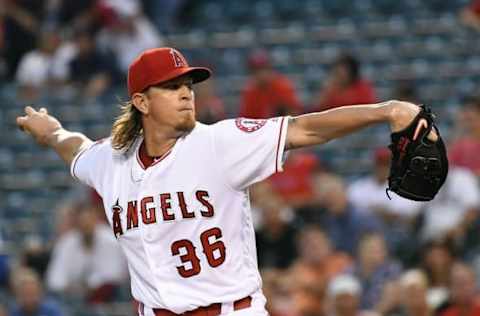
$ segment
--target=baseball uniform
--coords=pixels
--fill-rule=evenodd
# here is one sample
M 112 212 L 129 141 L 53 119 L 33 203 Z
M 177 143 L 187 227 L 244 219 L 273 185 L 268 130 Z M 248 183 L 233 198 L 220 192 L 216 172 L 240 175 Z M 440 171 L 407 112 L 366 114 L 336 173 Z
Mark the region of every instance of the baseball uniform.
M 266 315 L 264 297 L 261 291 L 261 281 L 257 265 L 256 248 L 249 201 L 248 187 L 282 169 L 288 121 L 288 117 L 280 117 L 266 120 L 236 119 L 222 121 L 212 125 L 205 125 L 198 122 L 191 132 L 178 139 L 170 151 L 148 164 L 144 158 L 146 154 L 142 136 L 138 138 L 128 152 L 121 153 L 112 149 L 110 139 L 97 142 L 78 154 L 71 163 L 72 176 L 92 187 L 102 196 L 106 214 L 115 235 L 127 257 L 133 297 L 141 303 L 140 314 L 154 316 L 154 309 L 165 309 L 178 314 L 215 303 L 221 303 L 222 315 L 234 310 L 234 302 L 246 297 L 251 297 L 250 307 L 236 311 L 235 314 Z

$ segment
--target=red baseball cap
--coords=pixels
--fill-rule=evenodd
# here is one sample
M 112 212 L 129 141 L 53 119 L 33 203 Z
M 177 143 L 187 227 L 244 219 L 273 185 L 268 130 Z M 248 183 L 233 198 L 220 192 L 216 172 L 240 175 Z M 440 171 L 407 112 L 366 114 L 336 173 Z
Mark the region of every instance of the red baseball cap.
M 129 67 L 128 74 L 128 90 L 130 97 L 135 93 L 141 92 L 150 86 L 162 83 L 186 74 L 188 74 L 193 78 L 193 83 L 197 83 L 208 79 L 211 75 L 211 70 L 204 67 L 190 67 L 184 56 L 177 49 L 166 47 L 151 49 L 145 51 L 134 60 Z

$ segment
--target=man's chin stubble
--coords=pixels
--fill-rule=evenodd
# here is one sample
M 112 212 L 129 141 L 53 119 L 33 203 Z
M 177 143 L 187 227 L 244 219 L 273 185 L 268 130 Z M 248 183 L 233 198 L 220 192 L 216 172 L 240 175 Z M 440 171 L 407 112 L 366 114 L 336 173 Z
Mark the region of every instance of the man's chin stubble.
M 176 126 L 176 130 L 183 133 L 188 133 L 192 131 L 195 126 L 196 123 L 195 118 L 189 118 L 184 120 Z

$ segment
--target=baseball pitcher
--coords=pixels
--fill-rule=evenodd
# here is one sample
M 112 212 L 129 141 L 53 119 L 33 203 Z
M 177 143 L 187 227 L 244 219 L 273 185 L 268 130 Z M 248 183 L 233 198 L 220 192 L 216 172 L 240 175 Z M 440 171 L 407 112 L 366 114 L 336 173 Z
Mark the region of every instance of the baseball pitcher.
M 45 108 L 25 107 L 25 115 L 17 117 L 17 124 L 40 144 L 53 148 L 70 167 L 72 176 L 94 189 L 102 196 L 105 209 L 114 235 L 127 257 L 133 297 L 139 302 L 139 315 L 152 316 L 183 315 L 267 315 L 257 263 L 255 242 L 248 191 L 249 186 L 281 170 L 286 150 L 321 144 L 376 123 L 389 123 L 393 132 L 402 131 L 413 123 L 422 109 L 414 104 L 397 101 L 351 106 L 293 117 L 280 117 L 263 120 L 240 118 L 221 121 L 212 125 L 205 125 L 195 121 L 195 102 L 192 85 L 210 78 L 211 72 L 208 68 L 190 67 L 180 52 L 172 48 L 159 48 L 145 51 L 131 64 L 128 74 L 128 92 L 131 99 L 123 105 L 121 115 L 115 120 L 110 138 L 94 142 L 82 134 L 65 130 L 57 119 L 49 114 Z M 439 134 L 425 126 L 430 138 L 435 140 Z

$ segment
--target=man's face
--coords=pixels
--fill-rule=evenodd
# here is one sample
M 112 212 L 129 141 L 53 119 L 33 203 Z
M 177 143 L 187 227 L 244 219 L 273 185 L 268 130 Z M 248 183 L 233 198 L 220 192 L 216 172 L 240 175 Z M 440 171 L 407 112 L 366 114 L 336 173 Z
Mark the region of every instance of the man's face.
M 468 130 L 472 131 L 473 130 L 477 130 L 480 125 L 479 120 L 480 122 L 480 111 L 477 106 L 476 108 L 474 105 L 470 105 L 463 111 L 462 116 L 464 125 L 466 126 Z
M 299 242 L 299 248 L 300 256 L 306 261 L 310 263 L 314 263 L 318 264 L 325 260 L 331 253 L 331 248 L 330 241 L 324 233 L 320 231 L 311 230 L 303 233 L 303 237 Z
M 49 55 L 53 54 L 57 49 L 60 45 L 60 40 L 58 36 L 56 34 L 52 33 L 47 33 L 42 35 L 41 46 L 41 50 L 45 53 Z
M 401 298 L 404 306 L 408 309 L 414 310 L 420 307 L 424 307 L 426 304 L 427 288 L 421 284 L 411 284 L 402 286 Z
M 336 65 L 335 65 L 333 69 L 333 75 L 337 84 L 342 85 L 346 85 L 350 82 L 351 78 L 351 76 L 348 67 L 344 64 L 340 63 Z
M 472 271 L 465 267 L 461 266 L 455 266 L 452 270 L 451 274 L 450 287 L 450 291 L 452 299 L 456 304 L 463 305 L 470 304 L 476 296 L 476 292 L 475 275 Z
M 31 280 L 24 281 L 19 289 L 18 288 L 16 293 L 18 302 L 22 309 L 28 312 L 32 312 L 36 310 L 40 303 L 42 295 L 42 291 L 40 286 L 37 281 Z
M 346 293 L 342 293 L 340 294 L 339 294 L 335 297 L 334 302 L 335 314 L 339 316 L 351 316 L 356 315 L 358 314 L 359 298 L 357 295 L 353 294 Z
M 369 266 L 377 267 L 385 261 L 387 254 L 385 242 L 380 236 L 372 236 L 362 241 L 359 246 L 359 257 L 362 263 Z
M 258 85 L 262 86 L 268 84 L 272 75 L 272 71 L 270 68 L 266 67 L 265 68 L 261 68 L 254 70 L 252 74 L 256 81 Z
M 148 101 L 148 112 L 144 114 L 145 119 L 155 123 L 156 126 L 172 127 L 179 132 L 190 132 L 195 126 L 195 118 L 194 95 L 192 88 L 192 79 L 188 76 L 183 76 L 159 85 L 150 87 L 146 93 Z
M 78 227 L 82 234 L 87 235 L 93 235 L 94 232 L 97 225 L 97 215 L 95 212 L 95 210 L 90 207 L 90 209 L 83 210 L 79 215 L 78 220 Z
M 87 54 L 93 51 L 95 47 L 92 39 L 89 35 L 83 34 L 77 38 L 77 47 L 79 51 L 80 54 Z

